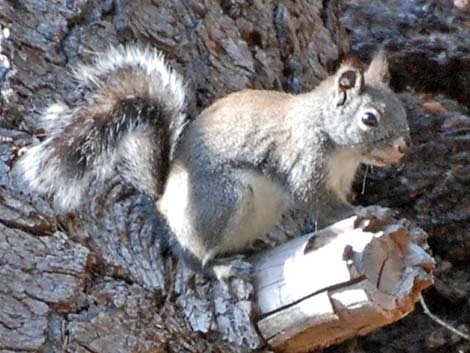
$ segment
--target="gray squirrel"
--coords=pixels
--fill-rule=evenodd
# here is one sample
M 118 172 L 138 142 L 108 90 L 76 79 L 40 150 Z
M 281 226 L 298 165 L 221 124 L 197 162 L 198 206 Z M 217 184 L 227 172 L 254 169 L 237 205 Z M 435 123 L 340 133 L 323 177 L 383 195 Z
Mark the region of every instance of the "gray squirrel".
M 76 77 L 86 93 L 86 102 L 72 107 L 60 102 L 52 105 L 42 115 L 40 123 L 48 137 L 32 147 L 20 158 L 15 167 L 17 173 L 32 189 L 52 196 L 56 208 L 62 211 L 72 210 L 82 203 L 85 190 L 93 178 L 103 180 L 114 172 L 120 173 L 130 184 L 155 200 L 155 213 L 163 215 L 174 242 L 189 263 L 196 264 L 196 268 L 219 278 L 226 278 L 244 271 L 243 262 L 224 260 L 222 256 L 237 253 L 272 229 L 287 210 L 296 207 L 314 213 L 322 227 L 355 213 L 355 208 L 345 200 L 360 163 L 377 166 L 384 166 L 398 161 L 408 150 L 410 139 L 405 110 L 397 97 L 388 87 L 388 66 L 383 51 L 376 55 L 365 72 L 353 61 L 343 63 L 336 73 L 310 92 L 296 95 L 266 90 L 243 90 L 217 100 L 191 122 L 184 113 L 185 88 L 181 76 L 168 67 L 159 51 L 135 46 L 119 46 L 99 55 L 92 64 L 78 67 Z

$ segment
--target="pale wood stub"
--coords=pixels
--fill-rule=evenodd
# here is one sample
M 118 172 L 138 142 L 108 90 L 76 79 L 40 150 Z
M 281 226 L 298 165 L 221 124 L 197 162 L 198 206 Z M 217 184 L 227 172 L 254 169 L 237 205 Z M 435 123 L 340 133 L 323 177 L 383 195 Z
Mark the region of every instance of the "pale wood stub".
M 377 328 L 400 319 L 412 311 L 421 291 L 433 283 L 432 271 L 434 267 L 434 261 L 428 252 L 425 232 L 404 220 L 395 220 L 386 209 L 373 207 L 364 209 L 364 214 L 341 221 L 314 234 L 305 235 L 260 255 L 254 259 L 256 292 L 260 315 L 258 326 L 261 334 L 275 350 L 286 352 L 305 352 L 327 346 L 357 335 L 364 335 Z

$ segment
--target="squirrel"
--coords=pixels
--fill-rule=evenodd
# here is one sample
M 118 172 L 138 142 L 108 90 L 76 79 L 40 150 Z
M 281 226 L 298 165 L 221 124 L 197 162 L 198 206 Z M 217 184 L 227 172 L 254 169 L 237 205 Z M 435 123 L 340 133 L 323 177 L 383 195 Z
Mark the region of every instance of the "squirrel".
M 62 211 L 72 210 L 81 204 L 85 190 L 93 178 L 102 180 L 116 172 L 137 189 L 151 197 L 155 203 L 155 212 L 163 216 L 174 244 L 186 260 L 202 272 L 224 279 L 243 272 L 243 265 L 221 258 L 241 251 L 256 239 L 265 235 L 277 224 L 284 213 L 294 207 L 314 213 L 321 227 L 358 212 L 347 200 L 356 171 L 361 163 L 376 166 L 384 166 L 398 161 L 404 156 L 411 143 L 405 109 L 395 93 L 388 86 L 389 75 L 387 61 L 382 51 L 375 55 L 366 71 L 353 61 L 344 61 L 338 70 L 309 92 L 296 95 L 268 90 L 242 90 L 217 100 L 192 120 L 184 113 L 185 87 L 182 77 L 168 66 L 159 50 L 134 46 L 118 46 L 98 56 L 92 64 L 79 66 L 74 75 L 85 91 L 85 102 L 71 106 L 61 103 L 52 104 L 42 115 L 39 123 L 48 137 L 31 148 L 16 162 L 15 171 L 32 189 L 52 196 L 56 208 Z

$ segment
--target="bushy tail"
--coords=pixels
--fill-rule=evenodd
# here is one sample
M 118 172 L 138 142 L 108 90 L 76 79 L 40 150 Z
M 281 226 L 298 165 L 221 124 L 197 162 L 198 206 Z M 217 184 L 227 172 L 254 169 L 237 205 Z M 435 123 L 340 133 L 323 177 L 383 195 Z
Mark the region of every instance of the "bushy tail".
M 55 206 L 62 210 L 68 210 L 80 205 L 84 192 L 92 179 L 97 178 L 102 180 L 116 170 L 134 186 L 153 197 L 157 197 L 161 193 L 173 149 L 186 121 L 186 117 L 182 111 L 185 97 L 184 86 L 179 75 L 169 68 L 158 51 L 136 47 L 119 47 L 110 49 L 105 53 L 97 57 L 93 64 L 80 66 L 76 72 L 76 76 L 86 93 L 85 102 L 74 107 L 70 107 L 63 103 L 54 104 L 45 111 L 41 118 L 40 124 L 47 134 L 47 138 L 27 151 L 20 159 L 15 167 L 16 175 L 26 181 L 36 191 L 53 195 Z

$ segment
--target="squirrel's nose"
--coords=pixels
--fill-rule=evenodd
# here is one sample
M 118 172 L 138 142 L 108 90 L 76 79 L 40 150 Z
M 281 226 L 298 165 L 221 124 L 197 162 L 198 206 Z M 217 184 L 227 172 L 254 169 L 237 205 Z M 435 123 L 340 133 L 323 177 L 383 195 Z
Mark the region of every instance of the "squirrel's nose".
M 401 138 L 396 139 L 393 144 L 397 151 L 402 154 L 406 154 L 408 152 L 410 145 L 410 140 L 403 137 L 399 137 Z

